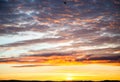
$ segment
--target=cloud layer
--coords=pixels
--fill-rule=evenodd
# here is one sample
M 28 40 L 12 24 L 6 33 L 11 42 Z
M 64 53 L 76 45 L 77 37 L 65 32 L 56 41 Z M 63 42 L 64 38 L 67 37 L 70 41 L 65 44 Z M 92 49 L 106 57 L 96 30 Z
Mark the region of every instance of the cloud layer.
M 96 0 L 66 0 L 67 4 L 64 4 L 64 0 L 9 0 L 1 0 L 0 3 L 0 63 L 7 62 L 39 62 L 44 61 L 44 63 L 47 62 L 52 61 L 55 57 L 56 59 L 52 62 L 62 61 L 67 62 L 71 62 L 70 61 L 74 62 L 87 61 L 101 61 L 105 60 L 107 62 L 119 62 L 120 54 L 120 22 L 119 24 L 120 18 L 120 2 L 117 0 L 104 0 L 100 1 Z M 31 57 L 35 60 L 36 61 L 31 61 Z M 67 61 L 63 58 L 69 59 Z M 78 54 L 80 55 L 75 55 Z

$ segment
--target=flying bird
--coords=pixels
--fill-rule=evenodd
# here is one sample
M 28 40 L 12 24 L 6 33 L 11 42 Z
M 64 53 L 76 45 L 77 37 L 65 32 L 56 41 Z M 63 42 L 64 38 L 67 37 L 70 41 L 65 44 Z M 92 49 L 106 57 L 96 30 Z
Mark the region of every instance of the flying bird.
M 67 4 L 67 2 L 64 2 L 64 4 Z

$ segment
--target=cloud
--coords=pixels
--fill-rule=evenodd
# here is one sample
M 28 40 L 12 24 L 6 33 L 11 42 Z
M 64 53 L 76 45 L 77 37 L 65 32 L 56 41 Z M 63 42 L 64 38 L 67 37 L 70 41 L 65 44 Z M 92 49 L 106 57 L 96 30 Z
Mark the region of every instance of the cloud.
M 24 68 L 29 67 L 33 67 L 46 66 L 54 66 L 52 65 L 46 65 L 42 64 L 44 65 L 25 65 L 13 66 L 11 67 L 20 68 L 26 67 Z
M 98 62 L 96 63 L 119 63 L 120 61 L 120 57 L 119 59 L 120 55 L 112 56 L 97 56 L 99 57 L 95 56 L 97 57 L 89 55 L 88 56 L 84 56 L 86 57 L 76 59 L 77 62 L 85 62 L 94 63 Z M 94 61 L 95 61 L 96 62 L 94 62 Z
M 103 59 L 114 61 L 108 58 L 115 55 L 119 56 L 120 39 L 119 26 L 120 26 L 119 22 L 120 12 L 119 5 L 119 1 L 113 0 L 108 1 L 104 0 L 103 1 L 91 0 L 90 1 L 84 0 L 66 0 L 67 4 L 65 6 L 64 1 L 65 0 L 51 0 L 47 1 L 43 0 L 44 1 L 34 0 L 1 0 L 0 3 L 0 19 L 1 17 L 0 24 L 0 58 L 2 58 L 0 62 L 17 62 L 21 63 L 26 62 L 45 62 L 55 62 L 70 62 L 70 61 L 74 62 L 78 62 L 79 61 L 75 61 L 77 57 L 78 58 L 83 61 L 89 61 L 95 60 L 100 61 L 99 58 L 100 58 L 102 62 Z M 12 57 L 19 57 L 17 58 L 10 58 Z M 24 55 L 26 57 L 21 57 Z M 31 59 L 33 56 L 33 60 Z M 92 59 L 88 60 L 88 58 Z M 78 55 L 75 54 L 80 54 Z M 103 57 L 106 56 L 105 58 Z
M 22 46 L 27 45 L 40 43 L 49 43 L 60 42 L 64 41 L 63 42 L 65 41 L 64 38 L 60 37 L 61 38 L 46 38 L 38 39 L 26 40 L 12 43 L 4 45 L 1 45 L 1 47 L 14 47 L 21 46 L 24 45 Z
M 7 27 L 1 26 L 0 29 L 0 34 L 7 34 L 12 33 L 13 34 L 20 31 L 25 31 L 25 29 L 23 28 L 11 27 Z
M 57 53 L 53 52 L 55 53 L 50 53 L 38 54 L 30 55 L 32 56 L 36 56 L 34 57 L 38 56 L 43 57 L 41 56 L 45 57 L 56 56 L 69 56 L 70 55 L 71 57 L 72 53 L 72 52 L 67 53 L 63 52 L 64 53 L 60 52 L 61 53 L 55 52 Z
M 67 64 L 69 65 L 74 64 L 89 63 L 96 63 L 96 62 L 99 63 L 104 63 L 102 62 L 107 63 L 119 63 L 120 61 L 120 57 L 119 59 L 120 55 L 119 54 L 115 55 L 101 55 L 97 54 L 99 55 L 91 54 L 87 54 L 75 52 L 70 52 L 72 53 L 51 53 L 41 54 L 37 54 L 25 55 L 20 57 L 10 58 L 0 58 L 1 59 L 0 61 L 1 65 L 3 63 L 16 63 L 21 64 L 23 63 L 30 64 L 28 63 L 33 64 L 37 64 L 39 61 L 40 66 L 41 64 L 44 65 L 50 65 L 48 64 L 53 65 L 62 65 Z M 22 65 L 24 66 L 14 66 L 17 67 L 34 67 L 30 65 L 31 66 L 27 65 L 29 66 L 24 65 L 26 66 Z M 94 60 L 95 62 L 93 62 Z M 39 66 L 38 64 L 37 66 Z
M 105 60 L 116 61 L 120 61 L 120 56 L 119 55 L 117 56 L 110 56 L 100 57 L 96 57 L 90 58 L 87 60 Z

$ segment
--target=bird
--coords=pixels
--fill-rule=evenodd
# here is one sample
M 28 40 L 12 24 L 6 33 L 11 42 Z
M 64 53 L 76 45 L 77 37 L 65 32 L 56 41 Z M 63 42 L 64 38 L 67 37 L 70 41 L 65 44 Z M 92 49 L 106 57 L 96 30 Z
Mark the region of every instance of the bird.
M 64 1 L 64 4 L 66 4 L 68 3 Z

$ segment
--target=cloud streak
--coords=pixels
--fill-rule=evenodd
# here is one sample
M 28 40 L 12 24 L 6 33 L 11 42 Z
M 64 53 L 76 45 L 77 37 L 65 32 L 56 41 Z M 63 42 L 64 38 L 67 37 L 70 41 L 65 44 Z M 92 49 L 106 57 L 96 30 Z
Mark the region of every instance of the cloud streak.
M 39 64 L 41 65 L 30 66 L 32 65 L 28 66 L 30 65 L 26 66 L 28 65 L 23 66 L 25 65 L 21 66 L 12 66 L 15 67 L 31 67 L 51 65 L 75 65 L 90 63 L 119 63 L 120 61 L 120 56 L 119 54 L 113 55 L 100 55 L 102 56 L 98 55 L 90 54 L 89 55 L 81 53 L 77 53 L 73 52 L 75 53 L 71 52 L 73 53 L 54 53 L 38 54 L 33 54 L 26 56 L 17 57 L 13 58 L 0 58 L 0 64 L 7 63 L 13 63 L 24 64 L 24 63 L 28 64 L 26 63 L 31 64 Z

